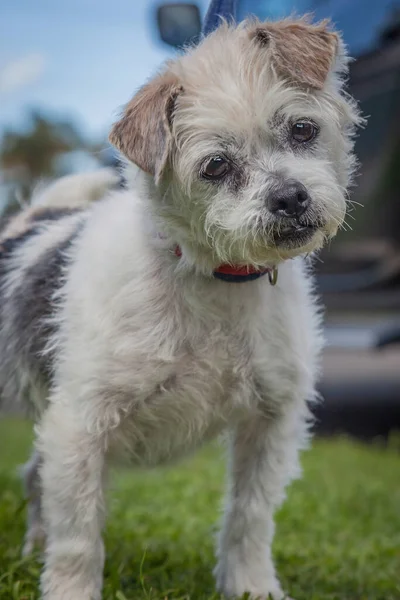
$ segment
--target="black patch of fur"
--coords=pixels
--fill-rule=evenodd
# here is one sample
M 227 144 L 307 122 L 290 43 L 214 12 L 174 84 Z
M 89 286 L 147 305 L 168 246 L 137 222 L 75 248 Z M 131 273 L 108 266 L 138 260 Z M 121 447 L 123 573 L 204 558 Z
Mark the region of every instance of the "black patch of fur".
M 5 265 L 4 260 L 11 256 L 14 251 L 26 241 L 39 233 L 39 229 L 36 227 L 32 227 L 21 234 L 17 236 L 3 240 L 0 244 L 0 275 L 3 274 Z
M 271 37 L 269 33 L 263 29 L 262 28 L 258 28 L 255 32 L 254 36 L 256 40 L 260 45 L 265 47 L 269 45 L 271 41 Z
M 40 223 L 44 221 L 56 221 L 65 217 L 82 212 L 82 208 L 52 208 L 44 207 L 42 208 L 38 207 L 32 214 L 30 217 L 31 228 L 22 234 L 6 240 L 7 245 L 15 239 L 17 244 L 25 239 L 38 232 L 35 226 L 36 223 Z M 0 234 L 12 222 L 16 214 L 12 214 L 0 220 Z M 0 256 L 2 254 L 4 243 L 0 243 Z
M 43 352 L 50 337 L 54 332 L 54 326 L 48 319 L 54 315 L 55 307 L 53 299 L 55 294 L 62 286 L 64 273 L 69 261 L 68 252 L 81 230 L 82 223 L 65 239 L 42 254 L 36 263 L 25 270 L 21 283 L 7 300 L 12 307 L 12 311 L 7 310 L 3 311 L 2 319 L 6 319 L 13 315 L 12 332 L 13 339 L 9 341 L 14 356 L 23 356 L 26 363 L 43 378 L 48 381 L 51 374 L 52 357 L 44 356 Z M 40 235 L 40 230 L 33 228 L 19 237 L 5 241 L 2 245 L 4 250 L 0 255 L 0 282 L 10 269 L 8 262 L 17 247 L 21 246 L 28 239 L 35 235 Z M 0 300 L 3 300 L 1 292 Z
M 83 211 L 79 208 L 71 209 L 73 208 L 42 208 L 44 209 L 39 209 L 33 213 L 31 220 L 32 222 L 51 221 L 55 221 L 61 219 L 66 216 L 69 216 Z
M 45 321 L 54 314 L 53 296 L 59 290 L 63 282 L 63 276 L 69 260 L 68 251 L 71 247 L 79 232 L 80 228 L 57 246 L 52 248 L 45 253 L 35 265 L 30 268 L 26 274 L 24 282 L 16 292 L 15 301 L 19 307 L 18 311 L 21 317 L 20 328 L 27 340 L 31 340 L 31 352 L 39 362 L 40 368 L 44 376 L 49 376 L 51 370 L 48 359 L 41 356 L 50 337 L 54 332 L 54 325 Z

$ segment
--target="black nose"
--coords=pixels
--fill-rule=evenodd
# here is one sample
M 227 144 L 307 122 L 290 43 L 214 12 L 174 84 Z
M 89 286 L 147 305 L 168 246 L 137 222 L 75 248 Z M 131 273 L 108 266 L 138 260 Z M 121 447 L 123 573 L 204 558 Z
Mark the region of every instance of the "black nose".
M 310 198 L 306 189 L 302 184 L 296 181 L 288 181 L 283 184 L 270 193 L 267 202 L 268 208 L 271 212 L 283 217 L 300 217 L 306 210 L 310 203 Z

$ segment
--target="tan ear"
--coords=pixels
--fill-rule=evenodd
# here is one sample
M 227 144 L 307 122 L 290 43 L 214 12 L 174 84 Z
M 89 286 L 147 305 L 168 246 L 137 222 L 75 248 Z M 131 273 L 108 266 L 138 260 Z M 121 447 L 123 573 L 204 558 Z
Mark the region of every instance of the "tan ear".
M 158 179 L 167 161 L 172 140 L 171 129 L 171 123 L 176 97 L 182 90 L 176 77 L 168 72 L 157 77 L 141 88 L 125 108 L 122 118 L 114 125 L 109 136 L 110 142 L 116 147 L 130 160 L 146 172 Z
M 337 34 L 328 30 L 328 20 L 312 26 L 305 20 L 287 20 L 265 23 L 253 29 L 252 36 L 263 46 L 271 48 L 273 64 L 278 74 L 298 84 L 316 89 L 322 89 L 330 70 L 334 63 L 338 49 L 339 39 Z

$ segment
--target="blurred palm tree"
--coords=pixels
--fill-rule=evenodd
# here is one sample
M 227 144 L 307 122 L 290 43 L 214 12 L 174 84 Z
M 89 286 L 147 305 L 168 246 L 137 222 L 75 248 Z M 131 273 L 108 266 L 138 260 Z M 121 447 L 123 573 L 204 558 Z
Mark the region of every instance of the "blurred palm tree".
M 0 165 L 5 170 L 16 170 L 21 172 L 27 182 L 33 182 L 39 178 L 52 175 L 54 159 L 60 154 L 84 147 L 82 138 L 75 127 L 71 122 L 54 120 L 44 116 L 39 111 L 32 111 L 30 118 L 30 126 L 25 132 L 10 130 L 4 132 L 0 148 Z
M 29 197 L 35 185 L 39 182 L 60 175 L 57 159 L 69 153 L 77 151 L 86 151 L 93 155 L 98 153 L 98 145 L 91 144 L 82 136 L 75 124 L 70 121 L 52 118 L 37 110 L 33 110 L 30 114 L 27 128 L 22 131 L 11 129 L 4 131 L 0 143 L 0 170 L 3 182 L 7 185 L 9 191 L 3 214 L 12 212 L 25 200 Z

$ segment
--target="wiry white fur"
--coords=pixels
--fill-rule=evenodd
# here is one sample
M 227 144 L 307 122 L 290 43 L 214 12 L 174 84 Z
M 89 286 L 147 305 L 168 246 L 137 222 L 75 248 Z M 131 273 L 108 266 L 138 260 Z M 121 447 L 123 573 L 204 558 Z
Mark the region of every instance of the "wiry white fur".
M 298 472 L 297 451 L 306 442 L 308 410 L 306 400 L 312 400 L 320 350 L 319 317 L 315 310 L 309 281 L 302 263 L 298 259 L 281 264 L 278 285 L 272 288 L 266 278 L 245 284 L 232 285 L 179 270 L 179 260 L 162 240 L 148 234 L 144 201 L 132 192 L 121 193 L 94 207 L 91 219 L 74 249 L 74 257 L 62 295 L 61 328 L 56 340 L 56 374 L 49 407 L 40 426 L 38 447 L 43 459 L 43 514 L 49 534 L 46 569 L 41 583 L 45 599 L 99 598 L 103 555 L 100 528 L 103 518 L 103 497 L 102 484 L 108 456 L 121 456 L 137 465 L 152 466 L 184 456 L 228 427 L 232 446 L 232 491 L 228 496 L 226 521 L 219 545 L 218 585 L 225 593 L 238 595 L 247 591 L 281 597 L 269 551 L 273 531 L 272 510 L 282 500 L 285 484 Z
M 245 43 L 245 26 L 236 30 L 224 25 L 198 48 L 170 66 L 183 82 L 184 94 L 177 99 L 172 125 L 174 143 L 170 160 L 172 165 L 158 187 L 150 176 L 143 174 L 134 189 L 116 193 L 93 207 L 72 249 L 63 287 L 56 295 L 56 333 L 48 344 L 48 353 L 56 358 L 47 407 L 38 429 L 37 452 L 42 462 L 43 516 L 46 535 L 46 558 L 41 583 L 44 600 L 100 600 L 104 551 L 101 533 L 104 520 L 104 480 L 111 457 L 150 467 L 184 456 L 224 430 L 228 431 L 230 460 L 225 515 L 218 543 L 217 586 L 226 596 L 239 596 L 248 591 L 253 598 L 284 598 L 271 558 L 274 510 L 283 499 L 286 484 L 299 473 L 298 452 L 307 442 L 308 403 L 314 399 L 321 345 L 320 316 L 314 300 L 311 280 L 301 255 L 320 246 L 324 239 L 334 234 L 344 217 L 345 193 L 354 164 L 351 154 L 351 129 L 357 118 L 353 104 L 343 95 L 337 69 L 330 74 L 322 92 L 305 92 L 280 79 L 260 61 L 260 50 Z M 311 219 L 322 218 L 324 223 L 307 245 L 283 251 L 273 245 L 265 199 L 276 176 L 301 180 L 312 196 Z M 198 175 L 202 158 L 219 152 L 222 139 L 246 169 L 246 176 L 236 192 L 204 182 Z M 279 278 L 276 287 L 270 287 L 267 276 L 244 284 L 230 284 L 211 277 L 211 271 L 222 262 L 268 266 L 279 263 Z M 284 147 L 280 130 L 290 119 L 305 117 L 318 121 L 322 131 L 313 152 L 298 154 Z M 179 259 L 173 250 L 178 242 L 184 254 Z

